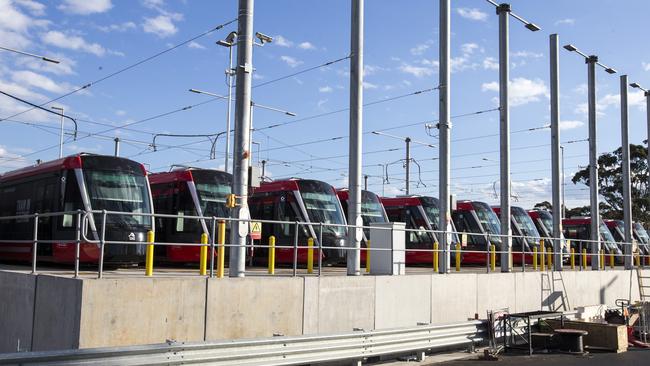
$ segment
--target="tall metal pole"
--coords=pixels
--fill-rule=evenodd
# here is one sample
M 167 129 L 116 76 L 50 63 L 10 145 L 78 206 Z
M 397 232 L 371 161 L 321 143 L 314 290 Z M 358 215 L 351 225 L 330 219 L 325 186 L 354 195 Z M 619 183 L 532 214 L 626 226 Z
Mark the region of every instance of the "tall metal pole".
M 566 189 L 565 174 L 565 169 L 564 150 L 564 146 L 560 146 L 561 157 L 561 161 L 562 167 L 561 165 L 562 172 L 561 176 L 562 186 L 562 209 L 561 213 L 562 215 L 562 219 L 566 218 L 566 212 L 565 193 Z
M 62 158 L 63 156 L 64 133 L 64 108 L 58 107 L 52 107 L 52 109 L 59 110 L 61 115 L 60 122 L 60 132 L 59 151 L 59 158 Z
M 650 91 L 645 91 L 644 94 L 646 98 L 646 102 L 647 126 L 647 143 L 648 147 L 647 152 L 648 153 L 647 157 L 647 161 L 649 174 L 648 178 L 649 182 L 648 181 L 648 186 L 650 186 Z
M 230 149 L 231 137 L 231 115 L 232 93 L 232 59 L 233 51 L 232 53 L 233 43 L 229 47 L 229 67 L 227 71 L 228 75 L 228 88 L 227 111 L 226 129 L 225 164 L 224 171 L 229 172 Z
M 563 176 L 561 172 L 560 159 L 560 112 L 559 89 L 559 39 L 557 34 L 550 34 L 550 94 L 551 116 L 551 145 L 552 167 L 552 200 L 553 222 L 553 249 L 554 253 L 553 258 L 554 269 L 557 271 L 562 271 L 562 249 L 561 245 L 562 221 L 562 206 L 561 199 L 563 190 L 561 183 Z
M 362 160 L 362 136 L 363 118 L 362 114 L 363 98 L 363 57 L 364 35 L 364 0 L 351 0 L 351 47 L 350 70 L 350 111 L 349 134 L 349 202 L 348 211 L 349 223 L 354 224 L 357 228 L 348 230 L 348 245 L 351 250 L 347 250 L 347 275 L 360 275 L 360 248 L 363 232 L 361 227 L 363 223 L 361 215 L 361 182 Z
M 120 153 L 120 139 L 119 137 L 115 137 L 114 140 L 114 155 L 115 157 L 119 157 Z
M 405 194 L 408 195 L 410 194 L 410 164 L 411 160 L 410 153 L 410 144 L 411 140 L 408 136 L 405 140 L 406 146 L 406 150 L 405 167 L 406 171 L 405 188 Z
M 625 269 L 632 269 L 632 215 L 631 199 L 630 162 L 629 132 L 628 119 L 628 75 L 620 75 L 620 82 L 621 110 L 621 126 L 622 148 L 622 167 L 623 179 L 622 186 L 623 200 L 624 234 L 625 238 L 624 251 L 624 261 Z
M 267 162 L 266 160 L 262 160 L 261 162 L 262 164 L 261 177 L 264 178 L 265 176 L 265 167 Z
M 249 117 L 250 115 L 250 122 L 248 134 L 249 134 L 248 141 L 248 145 L 249 157 L 248 166 L 251 167 L 253 162 L 253 151 L 252 147 L 253 139 L 253 113 L 254 107 L 253 109 L 254 104 L 252 102 L 250 105 Z
M 442 232 L 439 239 L 440 249 L 442 253 L 438 258 L 438 262 L 439 273 L 449 273 L 450 255 L 448 237 L 448 231 L 451 227 L 450 192 L 450 131 L 451 127 L 450 116 L 450 40 L 451 12 L 450 0 L 440 0 L 439 39 L 439 116 L 439 141 L 440 145 L 439 150 L 439 227 Z
M 502 240 L 503 246 L 501 249 L 501 272 L 510 272 L 512 267 L 511 260 L 511 253 L 512 251 L 510 199 L 511 194 L 510 179 L 510 124 L 509 101 L 509 27 L 510 5 L 504 3 L 497 6 L 497 13 L 499 16 L 499 61 L 500 103 L 500 215 Z
M 366 190 L 367 192 L 368 188 L 368 175 L 364 175 L 364 190 Z
M 237 50 L 236 80 L 235 129 L 235 147 L 233 157 L 233 184 L 232 191 L 238 198 L 239 206 L 231 210 L 231 218 L 248 220 L 250 216 L 247 203 L 248 199 L 248 172 L 250 156 L 250 146 L 249 142 L 251 101 L 251 77 L 253 69 L 252 61 L 253 35 L 253 18 L 254 0 L 239 0 Z M 229 277 L 244 277 L 245 266 L 246 242 L 248 222 L 240 222 L 231 226 L 231 237 L 229 255 Z
M 589 141 L 589 174 L 591 229 L 590 237 L 592 241 L 591 252 L 591 258 L 592 270 L 598 270 L 600 267 L 600 236 L 599 232 L 600 220 L 599 208 L 598 183 L 597 131 L 596 118 L 596 81 L 595 68 L 598 61 L 598 57 L 594 55 L 587 57 L 586 62 L 588 66 L 588 99 Z

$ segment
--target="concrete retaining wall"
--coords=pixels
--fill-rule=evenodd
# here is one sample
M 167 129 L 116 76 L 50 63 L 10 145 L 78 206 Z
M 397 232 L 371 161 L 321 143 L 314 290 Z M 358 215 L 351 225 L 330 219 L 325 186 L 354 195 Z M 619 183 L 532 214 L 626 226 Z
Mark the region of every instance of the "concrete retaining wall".
M 280 334 L 289 335 L 348 332 L 354 328 L 375 329 L 411 326 L 421 323 L 445 323 L 465 320 L 476 315 L 483 319 L 489 309 L 508 308 L 512 311 L 527 311 L 545 309 L 569 310 L 581 305 L 612 304 L 619 298 L 639 299 L 636 276 L 632 271 L 614 271 L 600 272 L 533 272 L 500 274 L 470 273 L 442 275 L 378 276 L 347 277 L 343 276 L 303 277 L 251 277 L 241 279 L 169 278 L 75 279 L 61 277 L 0 272 L 0 352 L 16 351 L 19 339 L 22 350 L 44 350 L 159 343 L 169 340 L 190 341 L 264 337 Z

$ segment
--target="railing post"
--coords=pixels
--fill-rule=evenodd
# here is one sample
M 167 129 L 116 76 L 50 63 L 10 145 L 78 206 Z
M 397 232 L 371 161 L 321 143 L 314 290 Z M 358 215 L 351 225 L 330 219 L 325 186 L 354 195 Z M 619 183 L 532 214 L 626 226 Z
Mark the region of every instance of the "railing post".
M 76 226 L 77 230 L 76 231 L 75 254 L 75 260 L 74 267 L 75 265 L 74 274 L 74 278 L 79 278 L 80 256 L 81 234 L 81 210 L 78 210 L 76 217 Z
M 268 274 L 273 275 L 275 274 L 275 236 L 270 236 L 269 238 L 268 259 Z
M 439 243 L 434 241 L 433 246 L 433 267 L 434 273 L 438 273 L 439 263 L 438 258 L 439 260 L 439 252 L 438 254 Z M 369 259 L 368 254 L 366 259 L 367 263 Z M 367 264 L 367 268 L 368 268 L 368 264 Z M 369 272 L 368 270 L 366 271 Z
M 545 271 L 546 269 L 545 263 L 546 251 L 546 247 L 545 249 L 543 238 L 540 242 L 541 249 L 540 258 L 540 269 L 541 271 Z
M 582 251 L 582 266 L 581 271 L 584 267 L 585 270 L 587 267 L 587 252 L 585 248 L 583 248 Z
M 145 276 L 152 276 L 153 274 L 154 245 L 155 236 L 153 231 L 148 231 L 147 236 L 147 242 L 145 262 Z
M 366 254 L 365 271 L 366 273 L 370 273 L 370 263 L 371 247 L 371 243 L 370 239 L 367 239 L 366 242 Z M 434 260 L 435 265 L 435 269 L 437 272 L 437 261 Z M 437 244 L 438 243 L 434 244 L 437 245 Z
M 605 270 L 606 266 L 605 261 L 605 256 L 604 249 L 600 249 L 600 254 L 599 252 L 600 258 L 600 260 L 599 261 L 601 266 L 601 270 Z
M 208 241 L 208 237 L 207 233 L 202 233 L 200 242 L 201 242 L 199 259 L 200 259 L 199 271 L 201 276 L 203 276 L 207 275 L 207 269 Z
M 323 254 L 322 250 L 323 250 L 322 242 L 323 224 L 319 222 L 319 232 L 318 243 L 319 247 L 318 262 L 318 276 L 321 276 L 322 272 L 322 260 Z
M 575 268 L 575 250 L 574 248 L 570 248 L 570 259 L 571 269 L 574 270 Z
M 553 269 L 553 249 L 549 248 L 547 252 L 547 265 L 546 269 L 550 271 L 554 270 Z
M 103 273 L 104 256 L 105 246 L 105 239 L 106 219 L 107 215 L 106 210 L 102 210 L 102 221 L 100 239 L 100 251 L 98 267 L 98 278 L 102 279 Z
M 211 220 L 211 234 L 210 245 L 211 249 L 210 258 L 210 278 L 214 278 L 214 263 L 215 253 L 216 231 L 216 217 L 213 216 Z
M 37 260 L 38 238 L 38 231 L 39 217 L 38 213 L 35 213 L 34 216 L 33 235 L 32 256 L 32 274 L 36 274 Z
M 640 268 L 640 252 L 637 252 L 635 255 L 635 264 L 637 268 Z
M 297 271 L 298 251 L 298 236 L 299 224 L 296 220 L 295 225 L 294 241 L 293 260 L 293 275 L 294 277 L 297 275 Z
M 307 273 L 312 275 L 313 271 L 313 238 L 309 237 L 307 241 L 308 248 L 307 251 Z
M 496 262 L 496 247 L 493 243 L 490 247 L 490 265 L 491 271 L 495 272 Z
M 538 252 L 537 247 L 533 247 L 533 267 L 534 271 L 537 271 L 538 268 L 537 264 L 537 260 Z
M 220 220 L 218 224 L 218 252 L 217 257 L 218 261 L 217 270 L 217 278 L 223 278 L 225 270 L 224 271 L 225 259 L 225 245 L 226 229 L 226 225 L 224 220 Z

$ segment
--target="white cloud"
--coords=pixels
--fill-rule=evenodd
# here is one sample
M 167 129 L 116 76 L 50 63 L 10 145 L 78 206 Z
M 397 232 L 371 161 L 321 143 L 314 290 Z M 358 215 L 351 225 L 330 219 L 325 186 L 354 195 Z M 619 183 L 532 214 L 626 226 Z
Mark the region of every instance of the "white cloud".
M 497 60 L 493 57 L 486 57 L 483 61 L 483 68 L 485 69 L 494 70 L 498 70 L 499 68 L 499 64 Z
M 367 76 L 373 75 L 381 71 L 385 71 L 390 70 L 387 68 L 375 65 L 364 65 L 364 75 Z
M 291 47 L 293 46 L 293 42 L 287 39 L 281 35 L 276 35 L 273 39 L 273 44 L 277 46 L 284 47 Z
M 164 5 L 164 1 L 162 0 L 142 0 L 142 5 L 148 8 L 155 9 L 157 9 Z
M 369 82 L 365 82 L 364 80 L 363 84 L 363 88 L 366 89 L 376 89 L 379 87 L 375 84 L 373 84 Z
M 106 26 L 97 26 L 98 29 L 103 32 L 123 32 L 134 29 L 136 28 L 136 24 L 134 22 L 128 21 L 129 22 L 125 22 L 117 24 L 113 24 Z
M 64 0 L 62 4 L 57 7 L 59 9 L 67 13 L 74 14 L 82 15 L 86 15 L 105 12 L 111 9 L 113 5 L 112 6 L 111 0 Z
M 196 49 L 202 49 L 200 50 L 206 49 L 206 47 L 197 42 L 193 41 L 191 41 L 188 45 L 189 48 Z
M 126 115 L 126 111 L 122 110 L 118 110 L 114 113 L 118 116 L 122 116 Z
M 298 48 L 305 50 L 313 50 L 317 48 L 311 43 L 306 41 L 307 42 L 303 42 L 298 45 Z
M 318 91 L 322 93 L 329 93 L 333 91 L 333 88 L 329 86 L 322 86 L 324 87 L 319 87 Z
M 286 63 L 289 67 L 294 68 L 304 63 L 302 62 L 304 61 L 297 60 L 296 58 L 289 56 L 281 56 L 280 59 Z
M 72 70 L 76 65 L 76 61 L 60 53 L 56 53 L 50 54 L 48 56 L 61 62 L 57 64 L 47 62 L 43 62 L 40 60 L 29 57 L 20 57 L 16 59 L 16 65 L 23 66 L 35 71 L 51 73 L 57 75 L 71 75 L 76 73 Z
M 471 54 L 480 47 L 475 43 L 464 43 L 466 44 L 462 44 L 461 47 L 462 52 L 467 54 Z
M 555 26 L 562 25 L 574 25 L 575 23 L 575 19 L 570 18 L 567 18 L 556 21 L 554 24 Z
M 25 8 L 33 15 L 36 16 L 42 16 L 45 14 L 45 10 L 46 6 L 43 4 L 36 1 L 30 0 L 15 0 L 16 4 Z
M 646 71 L 650 71 L 650 63 L 642 62 L 642 66 L 645 72 Z
M 42 41 L 51 45 L 62 48 L 82 51 L 94 54 L 97 56 L 102 56 L 106 53 L 106 49 L 97 43 L 89 43 L 79 36 L 67 35 L 58 31 L 49 31 L 41 35 Z
M 587 93 L 588 87 L 586 83 L 581 83 L 583 84 L 580 84 L 573 89 L 574 92 L 579 94 L 583 95 Z
M 429 76 L 433 74 L 434 70 L 430 67 L 425 67 L 408 64 L 402 64 L 399 68 L 400 71 L 404 73 L 410 74 L 418 78 Z
M 409 50 L 412 55 L 422 55 L 426 50 L 430 48 L 430 45 L 426 43 L 422 43 L 424 44 L 419 44 Z
M 541 97 L 548 97 L 549 93 L 546 84 L 540 79 L 536 79 L 532 80 L 524 78 L 516 78 L 511 81 L 509 86 L 510 102 L 511 106 L 515 106 L 524 105 L 533 102 L 539 101 Z M 499 86 L 498 82 L 482 83 L 482 91 L 499 92 Z
M 23 32 L 27 31 L 33 20 L 28 16 L 24 14 L 14 7 L 11 1 L 5 0 L 0 0 L 0 29 L 10 30 L 16 32 Z
M 568 130 L 578 128 L 584 126 L 585 123 L 581 121 L 573 120 L 564 120 L 560 121 L 560 129 L 563 130 Z
M 328 99 L 322 99 L 317 102 L 317 108 L 321 110 L 323 110 L 324 105 L 328 102 Z
M 36 73 L 32 71 L 17 71 L 12 74 L 13 81 L 19 84 L 23 85 L 27 85 L 41 89 L 47 91 L 55 93 L 62 93 L 70 90 L 70 86 L 65 83 L 58 83 L 47 77 L 43 75 Z
M 168 15 L 157 15 L 159 16 L 145 18 L 144 22 L 142 25 L 144 32 L 155 34 L 162 38 L 170 36 L 176 34 L 178 30 L 173 21 L 172 17 Z
M 537 53 L 529 51 L 516 51 L 511 54 L 512 57 L 529 58 L 539 58 L 543 57 L 543 53 Z
M 486 20 L 488 15 L 480 10 L 476 8 L 457 8 L 456 10 L 459 15 L 464 18 L 477 21 L 484 21 Z

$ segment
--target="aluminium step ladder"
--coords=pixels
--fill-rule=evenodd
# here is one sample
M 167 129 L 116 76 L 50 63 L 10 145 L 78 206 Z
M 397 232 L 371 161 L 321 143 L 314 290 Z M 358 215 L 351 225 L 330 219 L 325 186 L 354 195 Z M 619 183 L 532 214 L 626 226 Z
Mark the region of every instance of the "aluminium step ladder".
M 650 301 L 650 271 L 640 268 L 636 268 L 639 291 L 639 298 L 641 302 L 646 302 Z

